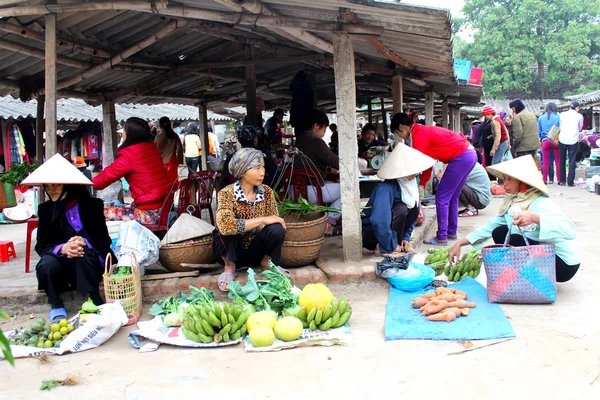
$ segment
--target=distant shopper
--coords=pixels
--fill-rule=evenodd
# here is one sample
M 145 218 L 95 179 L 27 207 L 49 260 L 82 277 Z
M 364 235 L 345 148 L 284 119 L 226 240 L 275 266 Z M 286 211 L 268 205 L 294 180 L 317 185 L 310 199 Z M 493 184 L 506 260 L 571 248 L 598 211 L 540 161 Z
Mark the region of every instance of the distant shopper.
M 183 146 L 177 134 L 172 128 L 170 119 L 166 116 L 159 119 L 160 132 L 156 137 L 154 141 L 161 155 L 167 174 L 170 184 L 178 180 L 178 170 L 179 164 L 183 163 Z
M 196 123 L 190 122 L 186 129 L 186 133 L 184 141 L 185 159 L 187 165 L 190 173 L 194 173 L 197 172 L 200 161 L 200 153 L 202 149 L 201 141 L 199 135 L 199 127 Z
M 496 111 L 492 106 L 486 105 L 482 112 L 482 116 L 486 119 L 482 127 L 482 138 L 486 161 L 486 166 L 497 164 L 503 161 L 505 154 L 510 147 L 509 136 L 508 132 L 502 120 L 499 116 L 496 116 Z
M 387 144 L 376 139 L 376 127 L 372 124 L 368 123 L 362 128 L 361 133 L 361 137 L 358 143 L 358 156 L 364 159 L 373 158 L 369 153 L 369 148 L 376 147 L 387 146 Z
M 282 144 L 282 133 L 280 125 L 283 121 L 283 118 L 285 114 L 284 110 L 280 108 L 274 110 L 273 116 L 269 118 L 266 122 L 264 126 L 264 130 L 266 137 L 267 142 L 269 145 L 278 144 Z
M 574 186 L 574 181 L 576 165 L 576 159 L 579 137 L 583 127 L 583 117 L 579 112 L 580 105 L 578 101 L 573 101 L 569 110 L 560 114 L 560 122 L 561 132 L 559 138 L 560 160 L 560 174 L 559 185 L 565 186 L 565 177 L 567 183 L 570 187 Z M 569 166 L 568 177 L 566 169 L 567 155 L 569 162 Z
M 513 116 L 508 114 L 507 113 L 503 119 L 506 127 L 509 134 L 510 142 L 511 148 L 510 146 L 512 156 L 515 157 L 514 139 L 513 124 Z
M 561 182 L 560 165 L 560 160 L 559 145 L 548 139 L 548 133 L 554 128 L 560 128 L 560 118 L 557 112 L 557 105 L 551 101 L 547 106 L 545 113 L 538 118 L 538 128 L 542 149 L 542 171 L 544 182 L 551 185 L 554 181 L 554 168 L 552 168 L 552 162 L 554 161 L 556 168 L 557 180 Z
M 329 125 L 329 130 L 332 132 L 329 145 L 331 150 L 334 154 L 339 155 L 339 138 L 337 128 L 337 124 L 333 123 Z
M 514 144 L 516 156 L 519 157 L 527 155 L 531 155 L 535 158 L 537 150 L 541 147 L 539 137 L 537 123 L 537 119 L 533 113 L 525 109 L 525 105 L 521 99 L 514 99 L 509 104 L 515 116 L 513 122 Z
M 459 197 L 459 207 L 464 210 L 459 212 L 459 217 L 466 217 L 477 216 L 479 211 L 485 208 L 490 204 L 491 198 L 491 191 L 490 182 L 488 174 L 482 165 L 477 162 L 473 168 L 467 179 Z

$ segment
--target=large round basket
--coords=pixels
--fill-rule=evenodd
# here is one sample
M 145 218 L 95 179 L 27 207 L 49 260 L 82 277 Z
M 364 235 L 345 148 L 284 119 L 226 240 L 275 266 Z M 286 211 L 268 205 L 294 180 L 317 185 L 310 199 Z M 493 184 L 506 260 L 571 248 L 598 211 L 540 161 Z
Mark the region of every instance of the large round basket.
M 286 224 L 286 229 L 285 242 L 300 242 L 311 241 L 323 238 L 325 232 L 327 221 L 327 215 L 324 213 L 314 213 L 307 216 L 300 218 L 290 215 L 284 217 Z
M 309 265 L 315 261 L 320 253 L 325 237 L 320 237 L 322 238 L 310 241 L 298 242 L 292 242 L 284 241 L 282 246 L 281 261 L 281 265 L 285 267 L 297 267 Z
M 162 266 L 168 270 L 174 272 L 183 272 L 201 269 L 204 267 L 184 267 L 180 264 L 212 264 L 214 261 L 213 253 L 211 248 L 212 238 L 208 237 L 191 243 L 174 244 L 162 245 L 159 252 L 159 260 Z

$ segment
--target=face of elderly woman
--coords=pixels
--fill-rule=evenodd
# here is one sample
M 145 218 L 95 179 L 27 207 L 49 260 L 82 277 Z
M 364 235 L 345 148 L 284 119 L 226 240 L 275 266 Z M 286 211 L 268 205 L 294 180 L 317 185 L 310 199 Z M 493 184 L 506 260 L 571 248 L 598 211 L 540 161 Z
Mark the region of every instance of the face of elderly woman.
M 245 182 L 253 186 L 258 186 L 262 184 L 264 179 L 265 174 L 265 170 L 264 163 L 262 163 L 256 167 L 248 169 L 244 174 L 242 178 Z
M 512 177 L 508 176 L 504 176 L 503 182 L 503 186 L 506 193 L 510 195 L 518 194 L 520 186 L 520 181 Z
M 46 191 L 51 199 L 52 201 L 56 201 L 60 196 L 63 190 L 64 185 L 62 184 L 46 184 L 45 187 Z

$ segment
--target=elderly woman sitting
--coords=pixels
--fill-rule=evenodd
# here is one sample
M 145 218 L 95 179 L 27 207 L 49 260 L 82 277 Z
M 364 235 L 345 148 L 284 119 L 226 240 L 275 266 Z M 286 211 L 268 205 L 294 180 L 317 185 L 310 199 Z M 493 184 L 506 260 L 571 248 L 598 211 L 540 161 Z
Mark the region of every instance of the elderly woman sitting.
M 229 171 L 235 177 L 236 181 L 220 191 L 218 195 L 217 228 L 214 233 L 213 251 L 217 260 L 224 265 L 224 272 L 218 277 L 218 283 L 220 290 L 227 291 L 229 282 L 235 279 L 235 267 L 254 266 L 260 264 L 263 269 L 269 269 L 269 260 L 278 265 L 281 255 L 281 250 L 285 235 L 286 226 L 284 220 L 278 216 L 277 204 L 272 189 L 262 184 L 265 176 L 264 156 L 261 151 L 250 148 L 244 148 L 236 151 L 229 164 Z M 282 272 L 288 272 L 279 267 Z
M 39 205 L 38 215 L 39 221 L 35 250 L 41 256 L 36 268 L 39 289 L 46 292 L 51 309 L 50 314 L 50 321 L 57 322 L 68 317 L 61 298 L 61 292 L 73 290 L 90 297 L 97 306 L 104 303 L 99 291 L 99 284 L 102 278 L 104 259 L 108 253 L 112 253 L 110 247 L 111 243 L 104 217 L 102 200 L 91 198 L 86 189 L 86 185 L 92 185 L 91 181 L 60 155 L 55 155 L 30 175 L 22 184 L 29 185 L 43 185 L 49 200 Z
M 580 264 L 579 255 L 574 241 L 576 236 L 575 225 L 560 210 L 551 200 L 547 189 L 532 157 L 528 155 L 488 167 L 487 171 L 503 180 L 504 189 L 507 194 L 497 216 L 493 218 L 485 225 L 478 228 L 455 244 L 449 256 L 451 263 L 460 258 L 461 247 L 470 244 L 478 248 L 491 237 L 496 244 L 503 244 L 510 231 L 510 246 L 526 246 L 525 241 L 516 228 L 513 231 L 513 225 L 519 226 L 531 245 L 542 244 L 551 244 L 555 246 L 556 258 L 556 278 L 558 282 L 565 282 L 570 280 L 578 271 Z

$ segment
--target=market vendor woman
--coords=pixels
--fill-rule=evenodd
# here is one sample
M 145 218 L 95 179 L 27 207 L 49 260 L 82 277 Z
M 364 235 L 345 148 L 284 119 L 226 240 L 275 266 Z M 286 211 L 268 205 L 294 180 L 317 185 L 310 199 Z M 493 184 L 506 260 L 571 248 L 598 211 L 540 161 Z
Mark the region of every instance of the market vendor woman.
M 90 297 L 97 306 L 104 302 L 98 291 L 104 268 L 103 263 L 107 254 L 112 253 L 110 248 L 111 242 L 104 217 L 102 200 L 91 198 L 85 187 L 93 183 L 60 155 L 55 155 L 30 175 L 22 184 L 29 185 L 42 185 L 50 200 L 39 205 L 38 213 L 39 221 L 35 250 L 41 256 L 36 268 L 39 289 L 46 292 L 51 309 L 49 320 L 55 323 L 68 316 L 61 298 L 61 292 L 75 290 L 79 293 Z
M 281 256 L 281 250 L 285 235 L 286 226 L 284 220 L 278 216 L 277 204 L 272 189 L 262 183 L 265 177 L 264 156 L 261 151 L 251 148 L 242 148 L 233 155 L 229 164 L 229 171 L 237 181 L 221 190 L 218 195 L 217 228 L 214 234 L 213 251 L 218 261 L 224 265 L 224 272 L 219 276 L 218 281 L 219 288 L 223 291 L 227 291 L 229 282 L 235 279 L 236 268 L 260 265 L 264 269 L 269 269 L 269 260 L 278 266 Z M 290 273 L 280 267 L 281 272 Z
M 400 142 L 386 160 L 376 175 L 385 181 L 379 183 L 371 195 L 366 207 L 363 211 L 362 226 L 363 247 L 374 251 L 378 246 L 380 254 L 386 254 L 411 251 L 410 236 L 412 227 L 417 218 L 419 210 L 419 190 L 415 175 L 434 166 L 435 160 L 405 145 Z
M 513 246 L 526 246 L 525 242 L 516 226 L 520 227 L 531 245 L 544 244 L 554 244 L 556 255 L 556 276 L 557 282 L 565 282 L 570 280 L 578 271 L 580 264 L 580 258 L 575 244 L 576 230 L 574 223 L 567 218 L 550 198 L 542 177 L 531 155 L 527 155 L 486 168 L 491 173 L 504 181 L 503 185 L 506 195 L 498 214 L 485 225 L 476 229 L 464 238 L 457 242 L 450 253 L 451 263 L 460 257 L 461 246 L 471 245 L 478 248 L 491 237 L 496 244 L 504 244 L 508 232 L 512 233 L 508 242 Z

